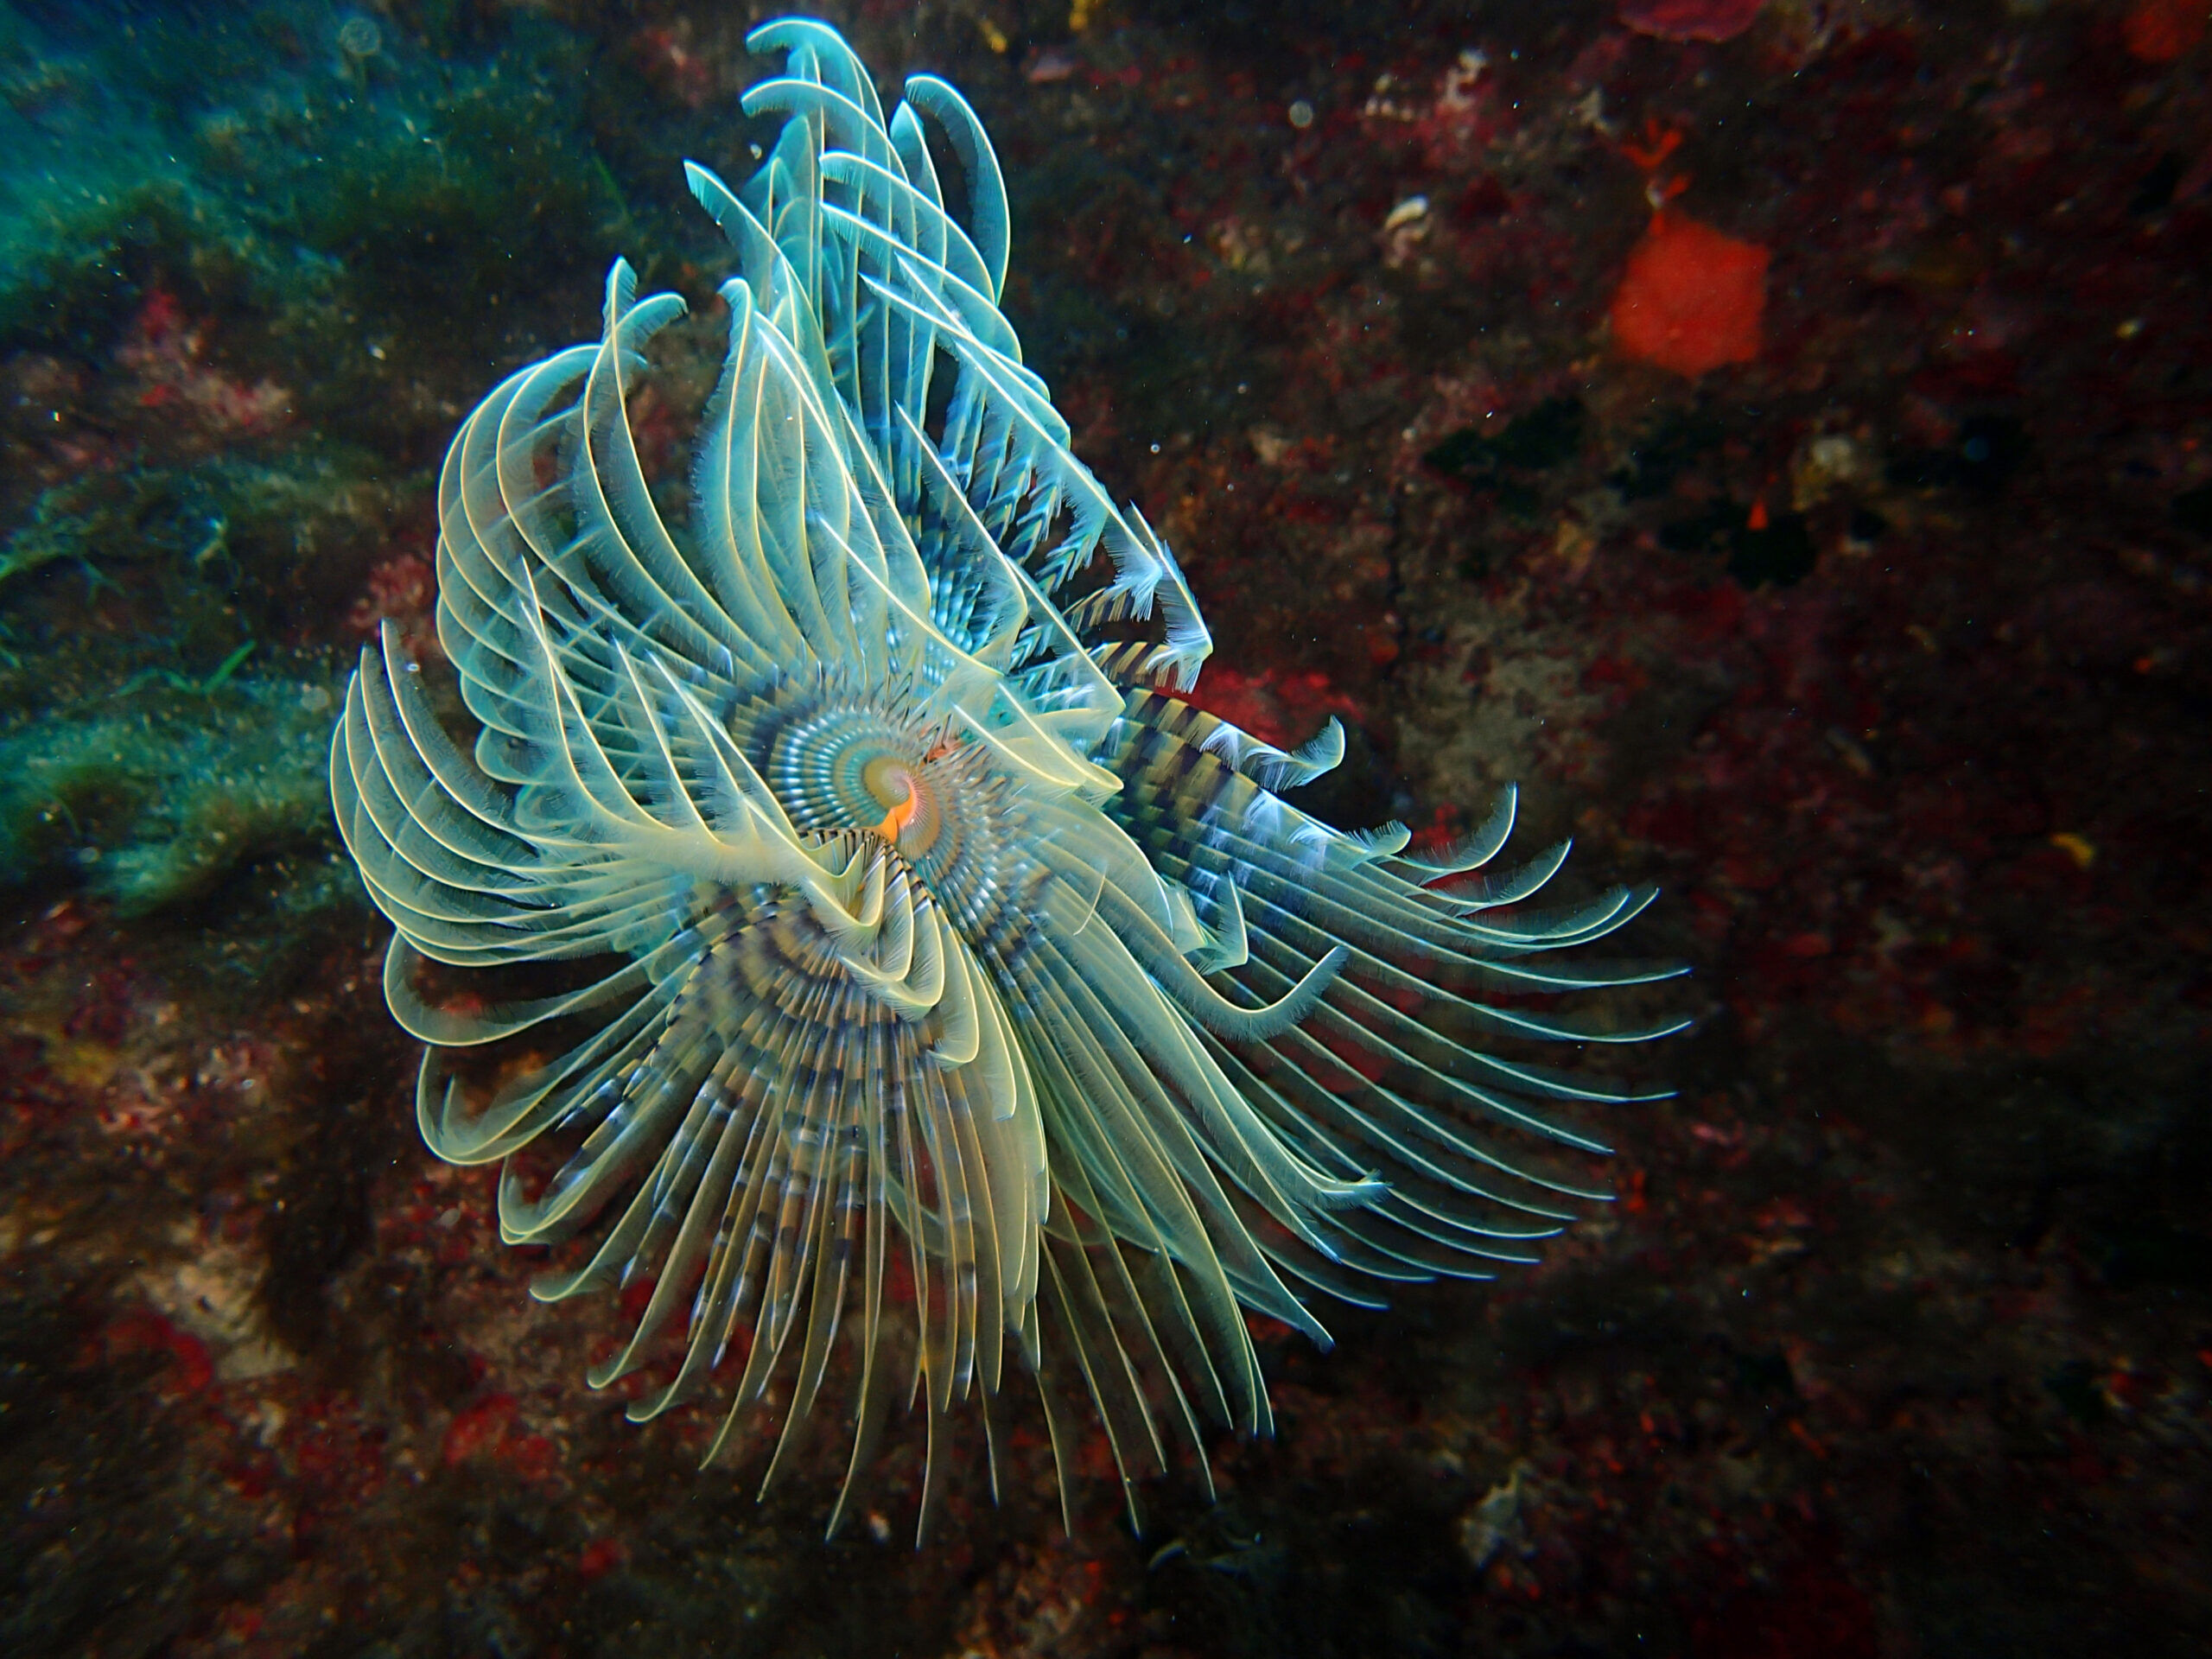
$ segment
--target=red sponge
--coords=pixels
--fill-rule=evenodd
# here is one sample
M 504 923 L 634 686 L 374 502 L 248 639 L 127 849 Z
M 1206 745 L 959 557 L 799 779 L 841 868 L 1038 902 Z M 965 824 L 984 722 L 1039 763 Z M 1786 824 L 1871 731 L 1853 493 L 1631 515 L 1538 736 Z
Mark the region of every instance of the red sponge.
M 1680 213 L 1661 209 L 1632 251 L 1611 308 L 1614 342 L 1624 355 L 1694 378 L 1721 365 L 1753 360 L 1760 351 L 1765 279 L 1770 256 L 1764 247 L 1732 238 Z
M 2129 52 L 2143 62 L 2156 64 L 2171 63 L 2187 54 L 2203 37 L 2207 26 L 2206 0 L 2137 0 L 2123 19 L 2123 38 Z
M 1622 22 L 1637 31 L 1672 41 L 1724 41 L 1748 29 L 1765 0 L 1624 0 L 1618 10 Z

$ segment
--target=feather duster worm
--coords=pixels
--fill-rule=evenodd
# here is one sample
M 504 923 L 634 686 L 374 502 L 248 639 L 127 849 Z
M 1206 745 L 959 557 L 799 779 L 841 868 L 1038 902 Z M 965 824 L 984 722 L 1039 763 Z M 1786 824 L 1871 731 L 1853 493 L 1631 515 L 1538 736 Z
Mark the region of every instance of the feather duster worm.
M 424 1044 L 417 1116 L 430 1150 L 459 1165 L 505 1160 L 498 1210 L 509 1243 L 575 1243 L 581 1263 L 533 1287 L 547 1300 L 627 1286 L 643 1314 L 593 1385 L 659 1362 L 666 1379 L 629 1408 L 642 1421 L 710 1388 L 731 1402 L 709 1460 L 781 1401 L 772 1480 L 833 1374 L 848 1391 L 853 1446 L 834 1530 L 891 1405 L 919 1403 L 928 1422 L 923 1519 L 945 1477 L 949 1417 L 966 1402 L 985 1425 L 1016 1366 L 1039 1380 L 1067 1491 L 1064 1381 L 1095 1401 L 1126 1486 L 1208 1418 L 1265 1434 L 1270 1413 L 1245 1309 L 1327 1340 L 1308 1295 L 1372 1303 L 1378 1281 L 1484 1276 L 1599 1196 L 1543 1159 L 1544 1143 L 1602 1152 L 1541 1104 L 1628 1098 L 1491 1051 L 1496 1039 L 1632 1041 L 1650 1034 L 1528 1011 L 1526 995 L 1653 980 L 1665 970 L 1554 965 L 1548 953 L 1611 933 L 1651 896 L 1623 889 L 1560 914 L 1512 913 L 1558 869 L 1564 847 L 1511 877 L 1435 890 L 1501 849 L 1514 807 L 1440 861 L 1410 858 L 1405 830 L 1339 834 L 1281 798 L 1340 758 L 1341 728 L 1285 753 L 1182 702 L 1211 641 L 1169 550 L 1086 470 L 1000 306 L 1009 245 L 1002 177 L 980 121 L 951 86 L 921 75 L 887 119 L 863 67 L 826 25 L 785 19 L 751 37 L 789 62 L 743 103 L 787 118 L 779 143 L 742 192 L 690 165 L 690 186 L 735 249 L 727 362 L 700 424 L 690 510 L 673 523 L 656 505 L 626 412 L 648 341 L 684 308 L 613 268 L 601 338 L 514 374 L 472 413 L 440 480 L 437 632 L 478 733 L 457 744 L 390 628 L 353 679 L 331 754 L 335 814 L 372 899 L 396 926 L 384 982 L 394 1017 Z M 573 963 L 569 988 L 497 1005 L 426 991 L 433 970 Z M 962 173 L 965 214 L 949 213 L 931 137 Z M 504 1071 L 468 1063 L 506 1038 Z

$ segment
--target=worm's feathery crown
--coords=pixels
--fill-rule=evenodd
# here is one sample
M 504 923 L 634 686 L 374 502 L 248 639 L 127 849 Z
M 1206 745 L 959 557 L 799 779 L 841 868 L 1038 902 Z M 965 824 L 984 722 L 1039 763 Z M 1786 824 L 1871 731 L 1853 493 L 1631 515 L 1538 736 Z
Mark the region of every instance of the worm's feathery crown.
M 456 1164 L 505 1160 L 499 1215 L 508 1243 L 563 1243 L 611 1213 L 576 1266 L 536 1284 L 544 1300 L 638 1284 L 644 1312 L 595 1387 L 676 1351 L 665 1382 L 632 1404 L 640 1421 L 712 1384 L 732 1399 L 718 1452 L 775 1387 L 785 1402 L 770 1478 L 796 1443 L 844 1338 L 855 1437 L 834 1529 L 900 1385 L 929 1426 L 923 1519 L 943 1484 L 953 1408 L 971 1401 L 990 1432 L 1009 1352 L 1039 1381 L 1063 1471 L 1072 1449 L 1057 1372 L 1088 1389 L 1127 1486 L 1207 1417 L 1266 1433 L 1269 1411 L 1244 1309 L 1328 1339 L 1306 1303 L 1313 1290 L 1370 1304 L 1379 1282 L 1484 1274 L 1557 1230 L 1589 1192 L 1546 1150 L 1602 1151 L 1543 1103 L 1628 1099 L 1495 1051 L 1522 1040 L 1628 1041 L 1657 1034 L 1528 1011 L 1524 995 L 1643 982 L 1669 969 L 1555 964 L 1547 953 L 1602 938 L 1650 899 L 1625 888 L 1558 914 L 1525 909 L 1566 849 L 1503 879 L 1469 880 L 1503 847 L 1514 803 L 1448 857 L 1413 859 L 1403 829 L 1344 835 L 1281 798 L 1342 757 L 1337 723 L 1295 753 L 1266 744 L 1183 702 L 1211 644 L 1176 561 L 1134 508 L 1119 510 L 1084 464 L 1000 306 L 1009 237 L 1000 168 L 975 112 L 945 82 L 917 76 L 887 119 L 862 66 L 826 25 L 793 18 L 755 31 L 788 65 L 743 103 L 787 118 L 779 143 L 741 192 L 693 164 L 686 175 L 736 251 L 727 362 L 699 426 L 690 512 L 672 524 L 656 505 L 627 413 L 647 342 L 684 308 L 613 266 L 601 338 L 512 375 L 474 412 L 450 447 L 440 483 L 438 638 L 479 729 L 471 753 L 454 744 L 390 629 L 353 679 L 330 759 L 337 818 L 373 899 L 395 925 L 385 986 L 394 1016 L 425 1044 L 417 1116 L 430 1149 Z M 568 990 L 465 1010 L 423 991 L 428 972 L 573 963 Z M 965 215 L 949 213 L 931 136 L 961 168 Z M 526 1061 L 472 1068 L 468 1052 L 511 1038 Z

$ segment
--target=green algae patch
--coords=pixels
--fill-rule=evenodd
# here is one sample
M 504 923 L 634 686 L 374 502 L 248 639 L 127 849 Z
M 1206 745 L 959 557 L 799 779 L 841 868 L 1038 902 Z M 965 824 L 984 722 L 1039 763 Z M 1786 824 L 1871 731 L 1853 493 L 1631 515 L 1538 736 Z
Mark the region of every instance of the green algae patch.
M 585 72 L 579 46 L 562 32 L 514 22 L 491 53 L 385 29 L 367 57 L 312 30 L 274 41 L 251 19 L 148 20 L 161 41 L 53 40 L 0 14 L 0 346 L 57 347 L 94 362 L 111 352 L 149 301 L 168 292 L 207 334 L 208 362 L 249 383 L 276 372 L 297 416 L 363 430 L 399 372 L 438 380 L 457 353 L 474 348 L 471 307 L 498 306 L 529 330 L 560 273 L 602 268 L 618 230 L 637 228 L 588 120 L 560 91 Z M 424 429 L 443 424 L 439 391 L 425 390 Z
M 330 853 L 336 844 L 329 817 L 327 778 L 328 734 L 339 694 L 334 685 L 311 680 L 240 678 L 233 670 L 219 683 L 179 683 L 152 677 L 0 735 L 0 880 L 15 886 L 73 870 L 87 888 L 131 915 L 207 898 L 235 875 L 272 859 Z
M 295 450 L 276 456 L 272 464 L 223 455 L 186 466 L 136 467 L 83 474 L 42 491 L 19 526 L 0 542 L 0 585 L 54 564 L 79 566 L 92 584 L 125 565 L 156 563 L 180 575 L 233 582 L 243 575 L 265 583 L 286 581 L 310 556 L 352 567 L 365 562 L 399 507 L 404 493 L 371 477 L 372 459 L 357 452 Z M 424 475 L 407 480 L 416 493 L 429 489 Z

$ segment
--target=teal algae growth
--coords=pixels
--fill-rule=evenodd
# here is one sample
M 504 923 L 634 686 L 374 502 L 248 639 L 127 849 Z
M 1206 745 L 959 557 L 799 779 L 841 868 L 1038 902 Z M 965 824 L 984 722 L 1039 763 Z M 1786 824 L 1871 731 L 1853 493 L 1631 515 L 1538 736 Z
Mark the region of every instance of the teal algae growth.
M 231 658 L 200 682 L 152 672 L 10 729 L 0 727 L 0 882 L 22 883 L 48 870 L 73 874 L 127 916 L 207 899 L 249 868 L 289 859 L 298 867 L 268 875 L 288 908 L 317 908 L 333 895 L 314 875 L 326 861 L 327 824 L 321 820 L 320 734 L 335 702 L 333 687 L 314 680 L 238 677 Z
M 494 63 L 471 63 L 450 27 L 346 36 L 327 9 L 131 8 L 128 29 L 111 28 L 101 9 L 0 7 L 0 367 L 7 405 L 0 460 L 0 893 L 73 886 L 132 916 L 204 921 L 261 962 L 264 933 L 307 952 L 336 905 L 359 906 L 327 814 L 327 734 L 343 674 L 307 619 L 359 589 L 395 518 L 430 486 L 397 462 L 416 420 L 426 451 L 453 412 L 422 376 L 452 354 L 446 296 L 458 288 L 496 302 L 517 256 L 550 270 L 626 218 L 607 174 L 550 84 L 580 49 L 562 31 L 522 22 Z M 477 231 L 495 218 L 511 229 L 494 248 Z
M 945 81 L 918 75 L 887 116 L 863 67 L 828 26 L 785 19 L 751 37 L 788 60 L 743 106 L 785 118 L 779 141 L 741 190 L 692 165 L 690 186 L 734 249 L 727 360 L 699 423 L 688 493 L 653 478 L 632 419 L 653 337 L 685 309 L 614 264 L 601 337 L 513 374 L 468 417 L 448 454 L 439 491 L 437 635 L 473 724 L 462 741 L 438 717 L 438 676 L 389 626 L 350 684 L 329 759 L 337 818 L 372 897 L 395 925 L 384 984 L 394 1016 L 424 1043 L 417 1115 L 430 1148 L 456 1164 L 504 1162 L 498 1209 L 507 1242 L 562 1248 L 535 1293 L 548 1300 L 629 1287 L 635 1332 L 589 1380 L 660 1367 L 629 1411 L 642 1421 L 702 1393 L 728 1402 L 710 1459 L 768 1430 L 772 1479 L 826 1389 L 844 1393 L 852 1448 L 834 1529 L 893 1405 L 919 1406 L 929 1435 L 922 1522 L 945 1483 L 956 1410 L 978 1418 L 996 1469 L 1012 1382 L 1036 1378 L 1068 1491 L 1071 1386 L 1092 1399 L 1127 1488 L 1208 1421 L 1264 1435 L 1271 1414 L 1247 1312 L 1327 1341 L 1315 1300 L 1376 1305 L 1391 1282 L 1489 1275 L 1603 1197 L 1577 1164 L 1605 1149 L 1573 1122 L 1579 1105 L 1635 1098 L 1522 1056 L 1531 1045 L 1635 1042 L 1659 1032 L 1551 1006 L 1560 995 L 1664 978 L 1669 969 L 1561 961 L 1635 917 L 1651 893 L 1621 888 L 1553 911 L 1530 907 L 1566 852 L 1482 876 L 1514 823 L 1511 797 L 1465 845 L 1416 858 L 1402 827 L 1344 834 L 1283 798 L 1341 757 L 1340 727 L 1286 753 L 1185 702 L 1213 643 L 1170 550 L 1071 454 L 1069 432 L 1002 310 L 1009 227 L 1000 167 L 976 115 Z

